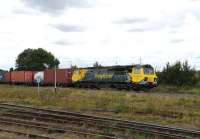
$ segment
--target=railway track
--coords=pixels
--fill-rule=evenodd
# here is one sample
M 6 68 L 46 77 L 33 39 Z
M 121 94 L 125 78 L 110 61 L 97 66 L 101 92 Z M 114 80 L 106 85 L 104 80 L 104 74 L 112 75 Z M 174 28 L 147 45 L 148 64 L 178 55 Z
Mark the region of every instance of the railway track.
M 70 133 L 77 134 L 83 136 L 96 137 L 100 137 L 108 139 L 119 139 L 122 137 L 117 137 L 113 134 L 100 132 L 94 130 L 90 130 L 73 126 L 63 126 L 64 121 L 63 123 L 62 119 L 56 119 L 56 117 L 51 118 L 49 117 L 51 116 L 46 114 L 44 118 L 43 116 L 44 116 L 40 110 L 40 113 L 36 113 L 29 111 L 25 110 L 20 110 L 15 108 L 7 107 L 3 106 L 0 106 L 0 111 L 1 109 L 0 116 L 0 125 L 13 125 L 28 128 L 32 128 L 37 129 L 41 131 L 46 131 L 47 134 L 48 132 L 55 133 L 62 133 L 60 134 L 66 133 Z M 11 133 L 15 133 L 21 135 L 25 135 L 31 138 L 42 138 L 53 139 L 57 139 L 57 137 L 47 136 L 42 135 L 38 134 L 33 134 L 21 131 L 5 129 L 2 129 L 2 131 L 0 127 L 0 131 L 8 132 Z M 67 122 L 65 119 L 65 123 Z
M 1 132 L 14 133 L 14 134 L 26 136 L 26 138 L 30 138 L 45 139 L 56 139 L 56 138 L 43 135 L 39 134 L 34 134 L 30 132 L 17 131 L 17 130 L 6 129 L 2 127 L 0 129 Z
M 0 121 L 1 124 L 10 125 L 22 126 L 28 128 L 32 128 L 39 129 L 41 131 L 45 131 L 53 133 L 64 133 L 68 132 L 71 133 L 78 134 L 86 136 L 101 136 L 105 138 L 111 139 L 115 139 L 117 138 L 107 135 L 98 133 L 93 131 L 85 130 L 80 128 L 68 127 L 62 127 L 62 128 L 52 124 L 40 122 L 34 121 L 24 120 L 13 118 L 2 117 L 1 116 Z M 25 132 L 15 131 L 11 130 L 10 132 L 11 132 L 24 135 L 28 135 L 28 137 L 45 138 L 50 139 L 56 139 L 56 137 L 44 136 L 45 135 L 34 134 Z M 1 130 L 6 132 L 10 130 L 7 129 L 5 130 Z
M 127 138 L 135 133 L 145 134 L 153 136 L 157 136 L 166 138 L 183 139 L 193 138 L 198 139 L 200 138 L 200 131 L 178 128 L 163 126 L 158 125 L 154 124 L 150 124 L 139 122 L 114 119 L 104 117 L 100 117 L 71 112 L 46 109 L 37 108 L 26 106 L 9 104 L 3 103 L 5 104 L 0 104 L 1 113 L 0 120 L 1 124 L 3 122 L 14 122 L 11 124 L 17 124 L 22 126 L 38 128 L 45 130 L 48 130 L 62 132 L 70 132 L 87 136 L 101 136 L 105 138 Z M 85 126 L 87 128 L 93 127 L 96 130 L 88 130 L 77 128 L 72 128 L 76 126 L 77 127 Z M 102 129 L 109 129 L 110 133 L 102 132 Z M 62 126 L 66 124 L 72 125 L 72 127 Z M 7 119 L 4 117 L 9 117 Z

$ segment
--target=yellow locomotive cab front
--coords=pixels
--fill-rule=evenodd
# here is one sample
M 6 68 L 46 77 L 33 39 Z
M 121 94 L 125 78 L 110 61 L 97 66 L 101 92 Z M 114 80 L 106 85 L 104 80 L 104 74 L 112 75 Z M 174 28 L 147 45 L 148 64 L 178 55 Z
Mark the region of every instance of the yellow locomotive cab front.
M 142 65 L 144 66 L 138 65 L 136 66 L 134 66 L 132 70 L 132 73 L 129 73 L 130 77 L 131 75 L 132 82 L 133 84 L 146 87 L 156 87 L 157 85 L 157 76 L 155 72 L 155 71 L 152 66 L 148 65 Z

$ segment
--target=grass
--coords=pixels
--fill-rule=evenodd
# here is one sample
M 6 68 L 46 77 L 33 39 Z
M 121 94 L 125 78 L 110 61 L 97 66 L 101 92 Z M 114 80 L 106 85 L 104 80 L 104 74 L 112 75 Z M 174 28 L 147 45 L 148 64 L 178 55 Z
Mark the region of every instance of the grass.
M 167 85 L 160 85 L 152 91 L 155 91 L 153 92 L 166 93 L 171 93 L 186 94 L 196 94 L 200 95 L 200 86 L 182 86 L 182 87 Z
M 124 119 L 135 120 L 166 125 L 170 125 L 189 128 L 193 128 L 200 129 L 200 96 L 195 96 L 179 97 L 168 95 L 161 95 L 157 93 L 154 93 L 155 91 L 144 93 L 132 93 L 125 91 L 103 90 L 76 89 L 70 88 L 59 88 L 57 93 L 54 93 L 54 89 L 46 87 L 42 88 L 40 94 L 37 93 L 37 88 L 31 87 L 0 85 L 0 102 L 12 102 L 16 103 L 42 107 L 55 108 L 67 110 L 92 114 L 107 116 Z M 99 112 L 93 110 L 104 110 Z

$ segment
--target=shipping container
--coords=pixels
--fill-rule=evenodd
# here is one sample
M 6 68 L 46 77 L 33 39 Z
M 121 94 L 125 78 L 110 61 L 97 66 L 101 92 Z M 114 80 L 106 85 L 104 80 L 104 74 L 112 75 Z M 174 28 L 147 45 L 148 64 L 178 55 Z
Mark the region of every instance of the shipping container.
M 12 71 L 11 74 L 11 82 L 14 84 L 20 84 L 25 83 L 25 71 Z
M 59 84 L 64 83 L 68 84 L 72 82 L 72 74 L 71 69 L 58 69 L 60 70 L 56 70 L 57 81 Z
M 34 75 L 34 83 L 38 83 L 38 80 L 42 85 L 44 82 L 44 72 L 42 71 L 38 72 L 35 72 Z
M 70 85 L 72 82 L 72 70 L 70 69 L 57 69 L 56 72 L 56 79 L 57 85 L 61 85 L 66 86 Z M 44 75 L 44 83 L 47 85 L 53 85 L 55 82 L 55 70 L 51 69 L 47 69 L 49 70 L 45 70 Z
M 34 73 L 35 72 L 29 71 L 12 71 L 11 74 L 11 83 L 18 84 L 32 84 L 33 83 Z
M 7 83 L 11 83 L 11 72 L 7 72 L 4 74 L 5 78 L 5 82 Z
M 34 74 L 34 72 L 32 71 L 26 71 L 24 72 L 25 76 L 24 74 L 25 78 L 25 83 L 28 84 L 33 84 Z
M 5 81 L 5 72 L 0 72 L 0 83 L 4 83 Z
M 48 69 L 44 71 L 44 84 L 47 85 L 52 85 L 53 84 L 55 79 L 54 78 L 54 72 L 55 74 L 54 70 Z

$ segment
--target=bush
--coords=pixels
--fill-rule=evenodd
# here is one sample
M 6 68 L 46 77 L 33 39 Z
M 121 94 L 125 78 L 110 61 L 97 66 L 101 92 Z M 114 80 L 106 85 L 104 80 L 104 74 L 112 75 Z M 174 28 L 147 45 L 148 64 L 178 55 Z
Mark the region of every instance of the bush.
M 159 78 L 161 83 L 172 85 L 178 86 L 189 85 L 189 86 L 197 84 L 197 78 L 195 69 L 191 68 L 188 63 L 187 61 L 183 62 L 183 63 L 179 61 L 173 64 L 167 63 L 162 72 L 158 73 Z

